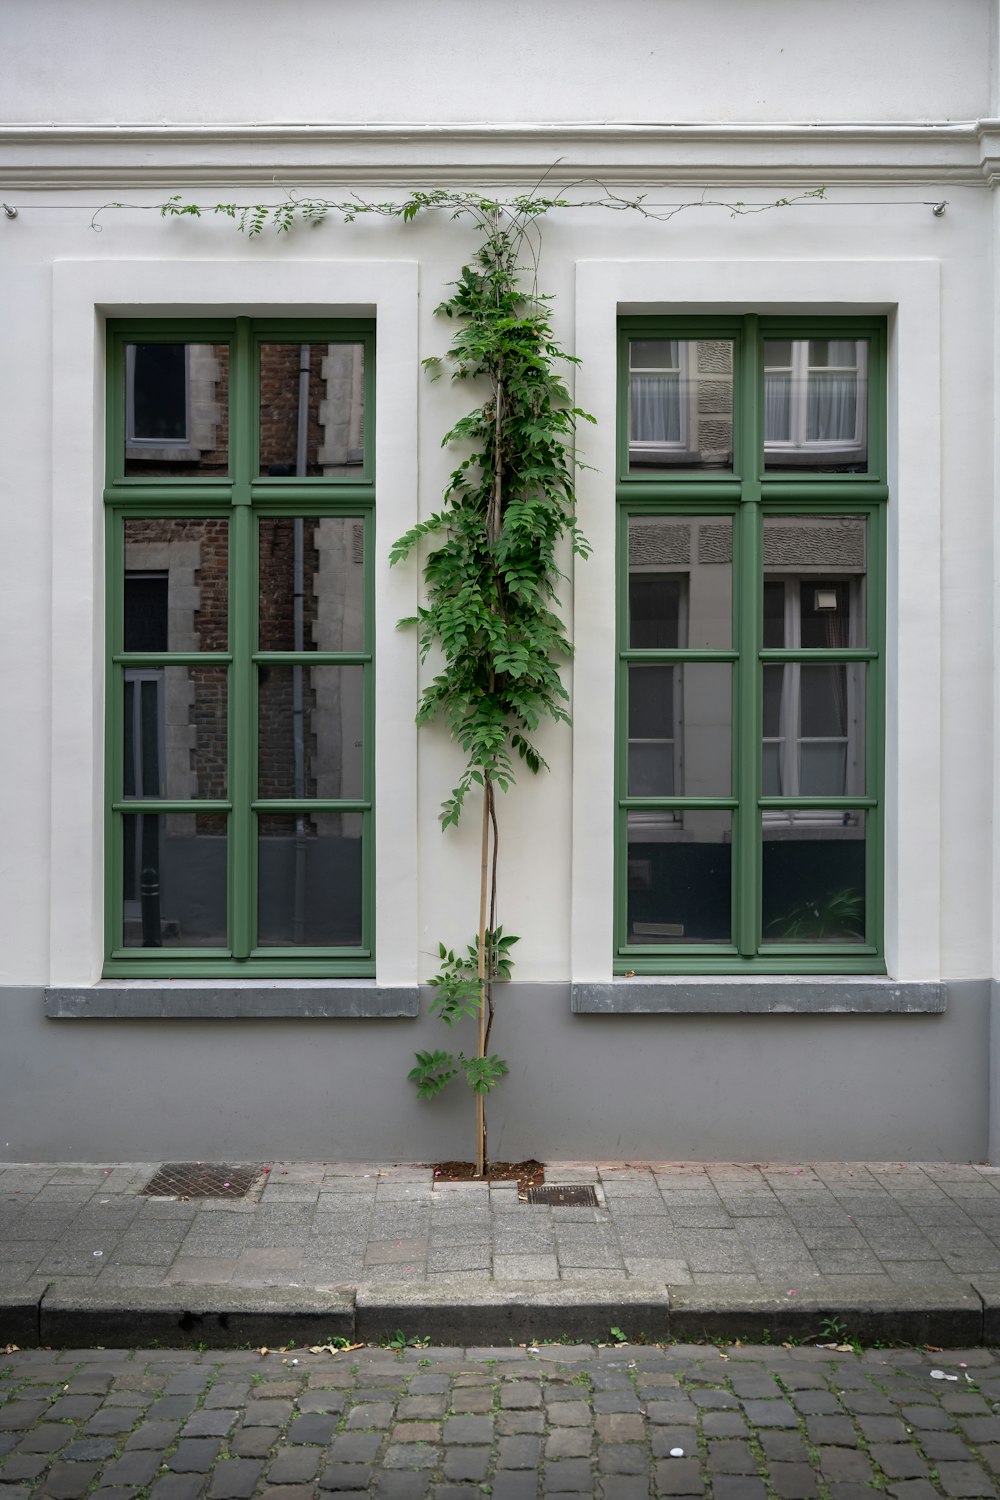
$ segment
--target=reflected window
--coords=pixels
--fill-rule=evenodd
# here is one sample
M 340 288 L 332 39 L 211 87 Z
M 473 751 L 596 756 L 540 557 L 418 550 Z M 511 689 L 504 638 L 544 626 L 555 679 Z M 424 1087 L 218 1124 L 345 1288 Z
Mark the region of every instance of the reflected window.
M 792 339 L 764 341 L 764 451 L 766 468 L 837 470 L 843 472 L 864 471 L 867 467 L 867 436 L 866 431 L 868 340 Z
M 225 474 L 228 468 L 228 346 L 179 342 L 126 343 L 125 348 L 125 436 L 124 473 L 129 478 L 187 474 L 205 477 Z
M 695 469 L 731 469 L 733 458 L 733 346 L 730 340 L 636 339 L 629 342 L 629 373 L 628 384 L 629 430 L 628 454 L 630 471 L 673 467 Z

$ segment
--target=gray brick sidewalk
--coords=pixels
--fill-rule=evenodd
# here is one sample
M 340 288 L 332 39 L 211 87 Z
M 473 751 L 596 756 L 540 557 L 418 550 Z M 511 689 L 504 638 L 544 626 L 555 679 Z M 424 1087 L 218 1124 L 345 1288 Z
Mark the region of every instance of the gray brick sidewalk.
M 270 1164 L 245 1199 L 153 1199 L 140 1195 L 158 1163 L 102 1166 L 8 1165 L 0 1169 L 0 1311 L 46 1299 L 54 1305 L 141 1305 L 143 1296 L 157 1305 L 215 1295 L 220 1310 L 259 1304 L 267 1293 L 354 1292 L 359 1288 L 398 1307 L 453 1304 L 494 1294 L 516 1303 L 518 1288 L 575 1290 L 584 1301 L 626 1302 L 642 1288 L 664 1289 L 674 1309 L 702 1316 L 727 1306 L 760 1307 L 756 1326 L 784 1327 L 796 1308 L 974 1308 L 980 1324 L 956 1330 L 972 1339 L 1000 1324 L 1000 1169 L 963 1164 L 548 1164 L 547 1183 L 591 1184 L 599 1197 L 597 1209 L 523 1204 L 513 1185 L 437 1183 L 429 1167 L 378 1164 Z
M 941 1500 L 996 1496 L 1000 1457 L 1000 1364 L 994 1351 L 871 1350 L 861 1356 L 820 1348 L 613 1347 L 438 1349 L 273 1352 L 41 1351 L 0 1356 L 0 1496 L 7 1500 L 147 1497 L 151 1500 L 305 1500 L 345 1492 L 389 1500 L 535 1500 L 548 1496 L 627 1500 L 688 1496 L 727 1500 L 861 1500 L 878 1490 L 895 1500 Z

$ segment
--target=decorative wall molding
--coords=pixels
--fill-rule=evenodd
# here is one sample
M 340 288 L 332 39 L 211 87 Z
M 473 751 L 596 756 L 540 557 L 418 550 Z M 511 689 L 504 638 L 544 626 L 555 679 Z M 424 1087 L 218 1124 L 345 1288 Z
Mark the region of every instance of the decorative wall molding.
M 173 124 L 29 124 L 0 126 L 0 186 L 8 189 L 185 187 L 202 183 L 321 187 L 361 182 L 390 186 L 412 183 L 415 174 L 432 173 L 436 182 L 533 184 L 556 163 L 552 181 L 594 176 L 613 185 L 688 184 L 944 183 L 991 184 L 1000 166 L 1000 120 L 919 122 L 729 123 L 649 123 L 317 124 L 285 123 Z

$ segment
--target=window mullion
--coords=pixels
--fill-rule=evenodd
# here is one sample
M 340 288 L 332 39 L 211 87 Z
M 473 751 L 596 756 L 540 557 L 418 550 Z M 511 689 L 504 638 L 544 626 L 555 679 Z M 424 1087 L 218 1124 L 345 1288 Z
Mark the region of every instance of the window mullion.
M 740 652 L 735 754 L 739 808 L 735 821 L 736 863 L 734 874 L 734 937 L 740 956 L 751 957 L 757 953 L 759 928 L 760 820 L 758 811 L 762 723 L 760 699 L 762 683 L 759 659 L 762 615 L 762 563 L 761 474 L 763 449 L 762 382 L 758 320 L 753 314 L 746 319 L 739 372 L 739 464 L 743 480 L 738 526 L 738 543 L 736 643 Z
M 231 459 L 233 474 L 233 503 L 230 527 L 231 670 L 229 744 L 232 811 L 230 816 L 229 867 L 230 942 L 233 958 L 244 959 L 250 954 L 253 940 L 254 893 L 253 868 L 253 773 L 256 742 L 253 652 L 255 648 L 257 570 L 254 543 L 254 518 L 250 505 L 250 482 L 253 469 L 253 440 L 256 428 L 254 389 L 249 321 L 240 317 L 234 337 L 231 379 Z

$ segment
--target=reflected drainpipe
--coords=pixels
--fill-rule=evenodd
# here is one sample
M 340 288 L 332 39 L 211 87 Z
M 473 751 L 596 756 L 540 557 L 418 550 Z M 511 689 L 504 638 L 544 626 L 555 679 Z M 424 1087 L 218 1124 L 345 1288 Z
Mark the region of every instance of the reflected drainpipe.
M 305 927 L 305 885 L 307 845 L 305 816 L 300 812 L 296 814 L 294 873 L 293 940 L 296 945 L 303 943 Z M 294 795 L 301 800 L 305 795 L 305 747 L 303 693 L 303 667 L 297 663 L 293 668 L 293 717 Z M 300 350 L 298 393 L 298 414 L 295 474 L 303 477 L 307 471 L 310 364 L 310 346 L 302 343 Z M 297 515 L 293 521 L 294 562 L 293 567 L 293 649 L 297 652 L 304 650 L 304 593 L 303 519 Z

